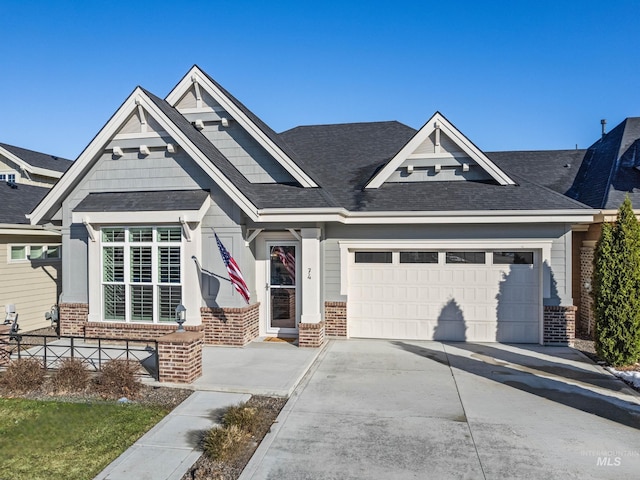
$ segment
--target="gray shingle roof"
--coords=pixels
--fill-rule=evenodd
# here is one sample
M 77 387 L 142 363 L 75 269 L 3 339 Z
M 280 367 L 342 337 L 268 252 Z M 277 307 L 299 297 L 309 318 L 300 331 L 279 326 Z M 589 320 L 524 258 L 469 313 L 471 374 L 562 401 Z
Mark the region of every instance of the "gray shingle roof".
M 519 184 L 502 186 L 494 183 L 465 181 L 387 183 L 378 189 L 363 189 L 367 182 L 385 163 L 399 151 L 414 134 L 415 130 L 398 122 L 365 123 L 298 127 L 281 134 L 293 149 L 312 166 L 321 182 L 321 186 L 343 207 L 353 211 L 437 211 L 581 209 L 585 206 L 547 188 L 536 184 L 509 171 Z
M 71 166 L 72 161 L 67 159 L 22 148 L 10 145 L 4 143 L 0 143 L 0 146 L 30 165 L 36 167 L 47 169 L 59 172 L 64 172 Z
M 5 182 L 0 182 L 0 223 L 5 224 L 30 224 L 25 215 L 33 210 L 34 207 L 42 200 L 49 190 L 48 188 L 22 184 L 18 184 L 16 188 L 12 188 Z
M 115 212 L 138 211 L 168 211 L 191 210 L 199 210 L 210 193 L 204 190 L 181 190 L 179 191 L 159 191 L 90 193 L 75 207 L 74 211 L 81 212 Z

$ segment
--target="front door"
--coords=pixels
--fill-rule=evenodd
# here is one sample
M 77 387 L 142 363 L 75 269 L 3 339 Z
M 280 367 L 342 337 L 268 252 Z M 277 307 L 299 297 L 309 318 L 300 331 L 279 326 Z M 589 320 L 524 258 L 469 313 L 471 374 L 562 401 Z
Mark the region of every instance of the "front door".
M 298 274 L 299 266 L 298 258 L 299 244 L 295 242 L 275 242 L 267 244 L 269 256 L 269 263 L 267 284 L 268 292 L 268 324 L 267 333 L 276 334 L 294 334 L 298 332 L 300 296 L 298 290 Z

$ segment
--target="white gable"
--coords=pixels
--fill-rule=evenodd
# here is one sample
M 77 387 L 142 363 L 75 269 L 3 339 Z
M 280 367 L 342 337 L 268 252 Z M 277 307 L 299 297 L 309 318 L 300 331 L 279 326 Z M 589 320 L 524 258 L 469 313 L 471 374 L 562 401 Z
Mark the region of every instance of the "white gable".
M 482 152 L 460 132 L 440 113 L 436 113 L 392 159 L 387 163 L 369 183 L 365 188 L 378 188 L 386 182 L 466 181 L 493 180 L 503 185 L 516 183 L 503 172 Z

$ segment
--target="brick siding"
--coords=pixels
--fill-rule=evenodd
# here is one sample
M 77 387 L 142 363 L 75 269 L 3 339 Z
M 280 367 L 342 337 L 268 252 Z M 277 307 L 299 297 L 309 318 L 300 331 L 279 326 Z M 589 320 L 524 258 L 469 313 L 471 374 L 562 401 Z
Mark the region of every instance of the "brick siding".
M 205 307 L 201 308 L 201 313 L 202 323 L 204 330 L 204 340 L 206 345 L 217 345 L 244 346 L 259 336 L 259 303 L 257 303 L 246 307 L 238 308 L 213 308 Z
M 204 336 L 203 332 L 188 332 L 175 332 L 158 338 L 159 377 L 161 382 L 181 383 L 186 384 L 191 383 L 202 375 L 202 349 Z
M 546 345 L 572 345 L 575 338 L 575 320 L 577 307 L 573 306 L 544 306 L 544 312 L 543 343 Z
M 60 303 L 59 309 L 60 335 L 67 336 L 85 336 L 85 326 L 86 326 L 89 309 L 89 305 L 82 303 Z
M 323 345 L 325 340 L 325 323 L 324 321 L 317 323 L 299 323 L 299 338 L 298 343 L 299 347 L 306 347 L 317 348 Z
M 580 250 L 580 288 L 581 292 L 580 301 L 580 311 L 579 328 L 582 333 L 588 333 L 593 337 L 595 329 L 595 315 L 591 290 L 585 287 L 588 283 L 593 289 L 594 257 L 594 248 L 590 247 L 581 247 Z
M 346 302 L 325 302 L 324 308 L 325 308 L 324 316 L 325 326 L 325 335 L 333 337 L 347 337 L 347 306 Z

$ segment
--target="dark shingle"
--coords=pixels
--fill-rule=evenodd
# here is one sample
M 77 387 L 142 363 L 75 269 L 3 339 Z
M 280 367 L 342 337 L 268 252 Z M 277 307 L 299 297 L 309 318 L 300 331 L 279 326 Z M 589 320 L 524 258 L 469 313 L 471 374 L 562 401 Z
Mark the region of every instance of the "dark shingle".
M 178 191 L 159 191 L 90 193 L 75 207 L 74 211 L 81 212 L 114 212 L 137 211 L 167 211 L 190 210 L 199 210 L 209 195 L 209 191 L 199 190 L 182 190 Z
M 26 149 L 2 143 L 0 143 L 0 146 L 30 165 L 36 167 L 47 169 L 59 172 L 64 172 L 71 166 L 72 161 L 67 159 Z
M 12 188 L 4 182 L 0 182 L 0 223 L 5 224 L 28 224 L 29 222 L 25 215 L 31 211 L 42 200 L 49 190 L 48 188 L 22 184 L 18 184 L 16 188 Z

